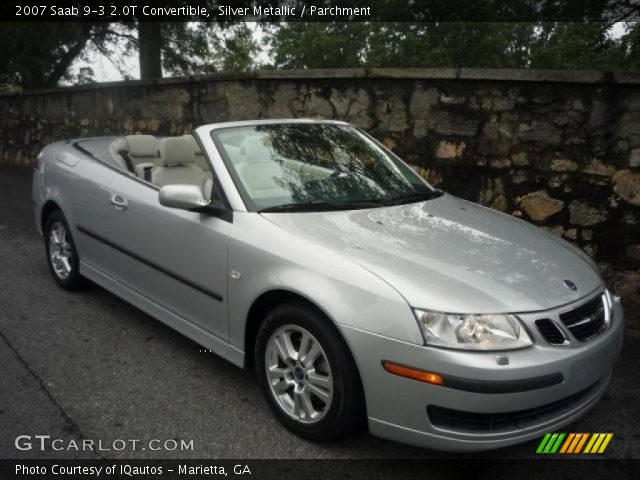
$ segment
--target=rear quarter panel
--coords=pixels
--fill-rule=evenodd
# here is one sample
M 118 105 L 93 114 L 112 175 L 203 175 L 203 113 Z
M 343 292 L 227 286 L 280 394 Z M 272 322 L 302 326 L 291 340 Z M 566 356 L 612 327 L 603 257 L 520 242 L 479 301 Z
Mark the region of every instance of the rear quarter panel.
M 54 202 L 63 213 L 73 231 L 80 218 L 89 216 L 94 221 L 99 220 L 100 213 L 108 204 L 109 195 L 108 188 L 114 177 L 117 173 L 111 168 L 79 151 L 73 145 L 73 140 L 51 144 L 42 149 L 39 168 L 34 171 L 32 192 L 36 222 L 39 230 L 42 234 L 43 209 L 48 202 Z M 77 250 L 82 251 L 82 240 L 75 235 Z
M 67 170 L 80 161 L 83 153 L 75 151 L 69 151 L 69 142 L 57 142 L 44 147 L 38 156 L 39 161 L 33 172 L 32 187 L 32 201 L 34 209 L 35 223 L 39 233 L 43 235 L 43 209 L 48 202 L 54 202 L 65 214 L 68 221 L 72 221 L 71 205 L 68 197 L 65 193 L 64 179 L 68 174 Z

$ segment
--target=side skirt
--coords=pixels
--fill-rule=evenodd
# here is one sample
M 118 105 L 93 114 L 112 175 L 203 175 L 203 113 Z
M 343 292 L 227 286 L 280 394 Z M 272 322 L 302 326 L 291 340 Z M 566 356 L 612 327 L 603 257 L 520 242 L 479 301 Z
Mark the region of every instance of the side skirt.
M 230 344 L 185 320 L 181 317 L 109 276 L 92 266 L 81 260 L 80 265 L 80 273 L 87 278 L 170 327 L 175 330 L 241 368 L 244 366 L 244 352 Z

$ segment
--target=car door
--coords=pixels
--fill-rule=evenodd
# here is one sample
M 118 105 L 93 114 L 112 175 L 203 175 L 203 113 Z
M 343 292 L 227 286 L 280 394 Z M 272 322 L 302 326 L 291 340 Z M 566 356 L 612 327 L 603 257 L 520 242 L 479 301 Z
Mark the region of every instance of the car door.
M 85 232 L 90 232 L 101 237 L 108 237 L 112 227 L 112 210 L 110 202 L 110 188 L 113 182 L 122 175 L 116 168 L 98 160 L 87 158 L 70 166 L 66 160 L 62 158 L 63 169 L 59 169 L 58 188 L 64 191 L 64 196 L 69 199 L 68 210 L 64 212 L 75 229 L 72 233 L 82 264 L 86 264 L 103 272 L 108 272 L 111 261 L 112 250 Z
M 113 249 L 110 274 L 122 284 L 189 322 L 222 339 L 228 339 L 229 332 L 226 303 L 227 289 L 227 258 L 228 242 L 231 223 L 207 213 L 198 213 L 161 206 L 158 199 L 159 189 L 139 179 L 123 175 L 113 181 L 110 186 L 111 204 L 108 238 L 104 239 Z

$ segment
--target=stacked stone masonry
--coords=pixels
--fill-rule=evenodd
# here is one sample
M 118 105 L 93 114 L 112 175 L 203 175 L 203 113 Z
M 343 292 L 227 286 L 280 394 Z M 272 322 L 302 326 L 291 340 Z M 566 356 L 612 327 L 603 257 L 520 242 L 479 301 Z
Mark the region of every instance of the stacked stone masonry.
M 42 146 L 50 142 L 77 137 L 129 134 L 138 132 L 165 135 L 183 134 L 201 124 L 244 119 L 306 117 L 343 119 L 370 132 L 417 169 L 430 183 L 451 193 L 532 222 L 584 248 L 591 255 L 622 269 L 640 268 L 640 76 L 599 72 L 445 69 L 346 69 L 256 73 L 232 76 L 225 75 L 149 82 L 122 82 L 92 86 L 0 95 L 0 161 L 28 166 Z

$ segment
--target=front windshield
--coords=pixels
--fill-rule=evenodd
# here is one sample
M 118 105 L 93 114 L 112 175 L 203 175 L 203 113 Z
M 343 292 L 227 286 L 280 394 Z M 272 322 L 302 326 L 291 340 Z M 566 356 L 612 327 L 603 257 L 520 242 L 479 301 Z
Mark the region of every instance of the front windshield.
M 298 207 L 323 205 L 327 207 L 352 208 L 381 205 L 393 199 L 426 196 L 435 192 L 407 166 L 384 150 L 371 139 L 352 126 L 327 123 L 281 123 L 222 128 L 212 131 L 212 137 L 234 177 L 247 206 L 252 210 L 276 209 L 280 207 Z

